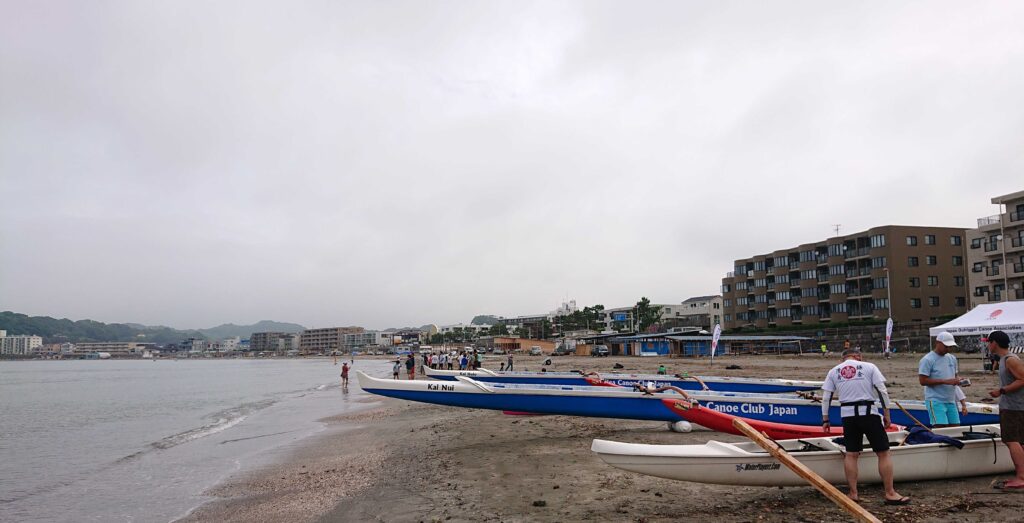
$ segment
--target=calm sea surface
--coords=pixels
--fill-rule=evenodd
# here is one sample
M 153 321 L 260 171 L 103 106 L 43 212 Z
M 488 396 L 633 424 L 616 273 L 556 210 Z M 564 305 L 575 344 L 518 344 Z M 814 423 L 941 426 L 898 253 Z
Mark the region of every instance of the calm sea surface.
M 200 494 L 234 472 L 278 458 L 299 440 L 324 428 L 317 419 L 372 406 L 353 380 L 347 392 L 340 390 L 339 367 L 324 359 L 294 360 L 64 361 L 0 362 L 0 521 L 103 521 L 166 522 L 181 516 L 208 499 Z M 389 364 L 381 361 L 356 361 L 355 368 L 380 376 L 389 374 Z

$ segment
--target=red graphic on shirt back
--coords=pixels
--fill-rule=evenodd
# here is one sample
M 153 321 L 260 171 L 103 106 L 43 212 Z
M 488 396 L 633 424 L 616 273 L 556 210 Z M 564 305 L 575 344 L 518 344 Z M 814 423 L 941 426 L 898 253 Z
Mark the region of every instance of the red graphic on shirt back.
M 851 379 L 856 375 L 856 371 L 855 367 L 851 366 L 844 366 L 839 371 L 840 375 L 845 379 Z

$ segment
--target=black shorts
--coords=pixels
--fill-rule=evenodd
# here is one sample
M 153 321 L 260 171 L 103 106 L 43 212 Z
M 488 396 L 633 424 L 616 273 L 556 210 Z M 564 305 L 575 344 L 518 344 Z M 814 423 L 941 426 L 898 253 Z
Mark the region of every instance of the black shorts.
M 847 417 L 842 418 L 845 445 L 847 452 L 863 452 L 863 439 L 866 435 L 873 451 L 878 452 L 888 451 L 890 447 L 888 436 L 883 426 L 882 418 L 877 415 Z

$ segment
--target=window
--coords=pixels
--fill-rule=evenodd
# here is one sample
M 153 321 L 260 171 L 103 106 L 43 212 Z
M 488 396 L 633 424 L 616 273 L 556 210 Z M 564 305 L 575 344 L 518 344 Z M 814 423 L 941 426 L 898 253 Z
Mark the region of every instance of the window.
M 917 277 L 913 277 L 909 278 L 909 285 L 911 288 L 915 288 L 920 287 L 920 279 Z
M 830 287 L 830 294 L 846 294 L 846 284 L 832 284 Z
M 724 293 L 722 294 L 731 292 L 732 288 L 731 284 L 723 284 L 722 287 L 722 291 Z
M 959 287 L 963 287 L 964 285 L 964 277 L 960 276 L 954 276 L 953 281 L 954 279 L 954 286 Z
M 985 296 L 989 293 L 989 289 L 988 286 L 979 286 L 975 288 L 973 295 L 977 297 Z
M 776 301 L 777 300 L 788 300 L 792 297 L 790 291 L 780 291 L 775 294 Z
M 917 309 L 921 308 L 921 300 L 917 298 L 911 298 L 910 300 L 910 304 L 911 308 Z
M 955 306 L 958 307 L 965 307 L 966 305 L 966 301 L 964 297 L 956 297 L 955 300 Z
M 713 308 L 716 309 L 721 309 L 721 305 L 718 303 L 713 303 Z
M 845 265 L 833 265 L 829 267 L 829 275 L 845 275 Z
M 936 276 L 928 276 L 927 279 L 927 285 L 932 287 L 937 286 L 938 286 L 938 277 Z
M 886 267 L 886 257 L 876 257 L 871 259 L 871 268 L 882 268 Z
M 885 236 L 881 234 L 878 235 L 872 235 L 870 238 L 870 246 L 873 248 L 886 246 Z
M 828 246 L 828 256 L 842 256 L 844 251 L 843 244 L 832 244 Z
M 832 312 L 837 313 L 847 313 L 848 311 L 846 302 L 838 302 L 832 304 Z
M 730 322 L 732 319 L 732 315 L 730 314 L 725 314 L 724 317 L 724 321 L 726 322 Z
M 950 244 L 954 246 L 958 246 L 962 245 L 962 237 L 958 235 L 954 235 L 950 236 Z
M 774 267 L 784 267 L 788 266 L 789 261 L 787 256 L 778 256 L 774 258 Z
M 744 265 L 738 265 L 734 266 L 734 273 L 738 275 L 747 273 L 746 272 L 746 266 Z
M 955 266 L 962 266 L 963 264 L 963 257 L 961 256 L 953 256 L 952 259 L 952 265 Z
M 873 288 L 888 288 L 888 277 L 880 277 L 878 278 L 873 278 L 872 280 Z
M 811 261 L 816 261 L 816 253 L 813 249 L 808 251 L 801 251 L 798 259 L 802 262 Z
M 875 299 L 872 301 L 873 305 L 873 309 L 877 310 L 882 309 L 888 309 L 889 303 L 887 299 L 881 298 L 883 299 Z
M 934 235 L 925 235 L 925 244 L 928 245 L 935 245 L 936 243 L 936 236 Z
M 788 273 L 786 274 L 779 275 L 775 278 L 776 283 L 787 283 L 790 281 L 790 277 Z
M 738 306 L 744 305 L 748 305 L 748 298 L 746 297 L 739 297 L 741 298 L 737 298 L 736 302 Z
M 754 280 L 754 286 L 755 288 L 760 287 L 765 287 L 766 285 L 766 279 L 764 278 L 759 278 Z
M 937 264 L 937 257 L 932 255 L 928 255 L 930 256 L 926 256 L 926 264 L 930 266 L 938 265 Z
M 812 279 L 812 280 L 817 278 L 817 271 L 815 270 L 803 270 L 805 271 L 801 271 L 801 278 L 804 279 Z
M 745 290 L 749 287 L 747 282 L 737 282 L 736 285 L 736 290 L 738 291 Z
M 918 257 L 914 256 L 910 257 L 908 257 L 908 267 L 915 267 L 919 266 L 919 262 Z
M 819 305 L 808 305 L 803 307 L 803 313 L 807 315 L 815 315 L 813 316 L 819 315 Z
M 906 244 L 909 246 L 915 246 L 918 244 L 916 236 L 907 236 L 906 239 Z
M 938 307 L 940 302 L 939 301 L 939 297 L 935 296 L 931 296 L 928 300 L 929 300 L 929 306 L 932 307 Z
M 787 318 L 791 316 L 791 310 L 788 308 L 782 308 L 777 310 L 777 317 L 787 317 Z
M 754 302 L 757 303 L 767 303 L 767 295 L 765 294 L 760 294 L 755 296 L 755 298 Z
M 723 305 L 726 307 L 731 307 L 732 305 L 732 300 L 730 299 L 724 299 L 723 301 Z
M 765 271 L 766 269 L 765 261 L 761 260 L 763 261 L 754 261 L 753 264 L 753 270 L 756 271 Z
M 975 238 L 971 240 L 970 248 L 972 249 L 976 249 L 981 248 L 982 240 L 982 238 Z

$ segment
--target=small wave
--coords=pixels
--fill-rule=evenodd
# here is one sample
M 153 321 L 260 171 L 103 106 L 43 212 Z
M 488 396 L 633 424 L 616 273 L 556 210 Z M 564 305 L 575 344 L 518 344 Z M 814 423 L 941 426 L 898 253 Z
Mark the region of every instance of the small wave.
M 243 404 L 208 416 L 212 421 L 202 426 L 169 436 L 150 444 L 153 449 L 167 449 L 224 431 L 239 424 L 247 418 L 251 413 L 273 405 L 276 400 L 265 400 L 263 401 Z
M 328 387 L 327 386 L 326 384 L 323 384 L 318 386 L 313 390 L 319 390 L 317 391 L 324 390 Z

